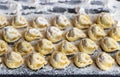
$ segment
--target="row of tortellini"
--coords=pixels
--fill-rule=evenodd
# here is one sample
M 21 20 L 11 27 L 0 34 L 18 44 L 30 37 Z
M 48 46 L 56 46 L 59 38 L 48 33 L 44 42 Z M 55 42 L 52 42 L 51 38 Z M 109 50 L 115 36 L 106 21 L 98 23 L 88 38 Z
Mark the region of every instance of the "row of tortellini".
M 69 66 L 72 61 L 78 68 L 86 67 L 93 64 L 93 60 L 90 55 L 87 55 L 89 54 L 82 52 L 78 52 L 80 53 L 75 54 L 71 60 L 66 56 L 64 52 L 54 51 L 51 55 L 48 60 L 45 59 L 47 58 L 43 55 L 39 53 L 33 53 L 30 55 L 25 59 L 18 53 L 13 51 L 8 53 L 7 53 L 3 59 L 4 62 L 7 67 L 12 69 L 17 68 L 21 66 L 25 63 L 31 70 L 38 70 L 42 68 L 49 63 L 56 69 L 63 69 Z M 115 64 L 115 61 L 108 53 L 102 52 L 100 53 L 98 53 L 100 54 L 96 57 L 95 62 L 97 65 L 101 70 L 107 70 L 111 69 L 114 64 Z M 120 52 L 118 52 L 115 56 L 116 61 L 120 66 Z
M 8 25 L 11 25 L 16 28 L 21 28 L 29 26 L 36 28 L 44 28 L 52 25 L 56 26 L 61 29 L 64 29 L 71 25 L 73 25 L 78 28 L 83 29 L 88 28 L 95 22 L 92 22 L 89 16 L 90 15 L 88 15 L 84 13 L 83 14 L 77 15 L 71 18 L 68 18 L 64 15 L 59 15 L 55 17 L 54 18 L 51 22 L 46 19 L 46 18 L 42 16 L 34 18 L 32 21 L 28 22 L 24 16 L 20 15 L 15 16 L 11 19 L 12 20 L 8 22 L 7 18 L 5 16 L 1 15 L 0 16 L 0 28 L 4 27 Z M 99 24 L 99 26 L 105 29 L 108 28 L 112 27 L 115 23 L 116 25 L 116 22 L 112 17 L 110 14 L 106 13 L 103 13 L 99 14 L 95 23 Z

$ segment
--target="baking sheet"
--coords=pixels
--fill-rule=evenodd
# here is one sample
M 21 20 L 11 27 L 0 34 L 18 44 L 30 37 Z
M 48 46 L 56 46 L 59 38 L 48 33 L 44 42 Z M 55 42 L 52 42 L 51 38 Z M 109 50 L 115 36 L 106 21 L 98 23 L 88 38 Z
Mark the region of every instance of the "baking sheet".
M 98 50 L 97 49 L 93 55 L 91 55 L 94 61 L 94 63 L 91 65 L 84 68 L 77 68 L 73 63 L 72 61 L 71 64 L 66 68 L 62 70 L 57 70 L 52 67 L 49 63 L 44 67 L 43 68 L 36 71 L 33 71 L 29 69 L 26 65 L 22 65 L 20 68 L 14 69 L 9 69 L 3 64 L 4 63 L 0 64 L 0 74 L 7 75 L 5 74 L 10 74 L 19 75 L 26 74 L 30 75 L 32 74 L 36 74 L 41 75 L 39 74 L 52 75 L 59 75 L 57 74 L 64 75 L 79 75 L 77 74 L 86 75 L 92 75 L 97 74 L 101 75 L 105 74 L 112 75 L 120 75 L 120 67 L 116 64 L 112 67 L 113 68 L 107 71 L 103 71 L 99 69 L 96 65 L 94 60 L 99 52 L 101 52 L 101 49 Z M 76 14 L 72 14 L 68 12 L 66 13 L 64 13 L 65 11 L 61 12 L 59 12 L 59 10 L 55 12 L 53 8 L 57 8 L 55 7 L 59 4 L 59 7 L 63 5 L 64 5 L 63 9 L 71 9 L 75 11 L 75 9 L 74 8 L 80 4 L 81 4 L 81 2 L 78 4 L 72 5 L 70 4 L 66 5 L 66 3 L 58 3 L 54 4 L 54 6 L 51 6 L 52 9 L 50 9 L 54 11 L 44 10 L 40 10 L 36 15 L 35 11 L 37 10 L 33 9 L 34 10 L 28 9 L 22 9 L 24 10 L 17 9 L 20 7 L 18 4 L 18 8 L 12 9 L 12 12 L 11 10 L 10 12 L 11 8 L 5 9 L 7 10 L 3 9 L 0 9 L 2 12 L 8 16 L 8 18 L 11 17 L 16 14 L 23 14 L 26 18 L 31 20 L 32 18 L 33 20 L 33 17 L 41 16 L 41 15 L 45 16 L 49 19 L 54 16 L 59 14 L 63 13 L 68 17 Z M 120 12 L 118 10 L 120 8 L 116 8 L 117 10 L 114 10 L 114 8 L 107 7 L 111 13 L 113 15 L 114 19 L 118 20 L 120 19 L 119 15 L 120 17 Z M 88 7 L 84 6 L 87 10 L 89 10 L 90 11 L 87 11 L 90 16 L 94 16 L 94 18 L 96 14 L 93 13 L 96 11 L 92 12 L 90 10 L 91 9 L 97 9 L 95 8 L 91 8 L 87 9 L 87 8 Z M 1 5 L 5 5 L 7 7 L 6 5 L 8 4 L 7 2 L 5 3 L 6 2 L 0 4 Z M 114 53 L 110 53 L 111 54 L 114 58 Z M 102 5 L 101 8 L 103 8 L 106 6 Z M 30 6 L 28 7 L 35 7 L 32 5 Z M 112 9 L 115 11 L 110 11 Z M 78 44 L 79 39 L 78 41 L 76 41 Z M 118 7 L 120 6 L 115 5 Z M 91 5 L 90 5 L 91 7 L 93 6 Z M 47 9 L 51 8 L 50 7 L 48 8 Z M 113 5 L 115 4 L 110 4 Z M 42 11 L 42 15 L 41 13 Z M 71 58 L 70 56 L 69 58 Z

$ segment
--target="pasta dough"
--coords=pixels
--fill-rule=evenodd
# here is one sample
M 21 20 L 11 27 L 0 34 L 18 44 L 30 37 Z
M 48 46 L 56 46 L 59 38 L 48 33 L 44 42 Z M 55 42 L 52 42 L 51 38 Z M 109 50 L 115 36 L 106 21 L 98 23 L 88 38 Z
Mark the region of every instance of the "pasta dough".
M 70 63 L 70 62 L 64 52 L 54 51 L 56 52 L 53 52 L 50 58 L 50 63 L 54 68 L 59 69 L 63 69 L 69 65 Z
M 2 28 L 8 25 L 8 22 L 5 16 L 4 15 L 0 15 L 0 28 Z
M 108 54 L 104 52 L 102 52 L 97 56 L 96 61 L 96 63 L 99 68 L 103 70 L 108 70 L 112 67 L 115 62 L 113 58 Z
M 74 62 L 77 67 L 85 67 L 92 64 L 93 62 L 93 61 L 89 55 L 86 53 L 80 52 L 74 56 Z
M 120 65 L 120 51 L 118 51 L 115 56 L 115 58 L 118 64 Z
M 47 19 L 44 18 L 46 17 L 39 17 L 35 18 L 32 22 L 32 26 L 36 28 L 43 28 L 49 26 L 49 21 L 48 23 Z
M 92 21 L 91 21 L 89 16 L 86 14 L 81 14 L 77 16 L 73 19 L 73 22 L 74 26 L 78 28 L 83 28 L 81 29 L 85 28 L 89 28 L 92 23 Z
M 20 15 L 16 15 L 12 20 L 11 25 L 16 28 L 21 28 L 29 26 L 28 25 L 28 23 L 26 19 L 24 19 L 26 18 Z
M 113 52 L 120 49 L 119 46 L 119 44 L 113 39 L 109 37 L 105 37 L 100 41 L 100 45 L 104 51 L 109 52 Z
M 8 50 L 8 45 L 5 41 L 1 40 L 0 41 L 0 55 L 1 55 L 7 52 Z
M 31 70 L 37 70 L 43 67 L 45 67 L 43 66 L 47 64 L 47 61 L 46 61 L 44 56 L 39 53 L 34 53 L 32 54 L 31 54 L 27 60 L 27 64 L 28 66 Z
M 24 36 L 27 41 L 30 41 L 37 40 L 43 37 L 43 36 L 40 31 L 39 29 L 35 28 L 31 28 L 26 31 Z
M 23 63 L 24 62 L 22 57 L 19 53 L 15 52 L 11 51 L 13 52 L 10 52 L 5 56 L 4 61 L 7 67 L 10 68 L 16 68 L 20 67 Z
M 90 39 L 86 38 L 85 38 L 81 40 L 79 44 L 79 48 L 81 52 L 84 52 L 88 54 L 93 54 L 96 49 L 98 49 L 98 47 L 96 43 Z
M 120 41 L 120 27 L 119 26 L 115 26 L 117 27 L 112 28 L 109 33 L 109 36 L 115 40 L 118 41 Z
M 33 47 L 32 46 L 29 42 L 25 41 L 20 41 L 22 42 L 18 42 L 15 46 L 14 50 L 18 52 L 23 56 L 24 56 L 31 53 L 33 51 Z
M 42 39 L 38 44 L 37 42 L 36 49 L 39 53 L 40 53 L 44 55 L 50 54 L 54 49 L 55 47 L 52 42 L 46 39 Z
M 53 24 L 61 29 L 65 29 L 66 27 L 70 26 L 70 22 L 67 17 L 63 15 L 60 15 L 58 16 L 54 19 Z
M 67 55 L 71 55 L 76 53 L 78 50 L 76 46 L 69 42 L 65 40 L 64 39 L 61 43 L 61 46 L 60 44 L 59 50 L 63 52 Z
M 88 30 L 88 37 L 89 35 L 90 39 L 95 40 L 99 40 L 105 36 L 106 34 L 104 30 L 100 27 L 99 28 L 98 24 L 93 24 Z
M 99 14 L 99 15 L 97 19 L 97 24 L 98 24 L 103 28 L 109 28 L 113 26 L 114 23 L 115 25 L 115 22 L 110 14 L 106 13 L 103 13 Z
M 11 43 L 16 41 L 20 39 L 21 38 L 21 34 L 14 28 L 12 26 L 8 26 L 4 28 L 3 31 L 3 35 L 2 33 L 3 38 L 6 42 Z
M 62 33 L 63 33 L 59 28 L 55 27 L 48 27 L 46 33 L 47 38 L 54 43 L 60 41 L 62 38 Z
M 86 34 L 81 30 L 77 28 L 72 28 L 68 33 L 67 31 L 66 36 L 67 40 L 72 41 L 78 40 L 80 38 L 85 38 L 86 36 Z

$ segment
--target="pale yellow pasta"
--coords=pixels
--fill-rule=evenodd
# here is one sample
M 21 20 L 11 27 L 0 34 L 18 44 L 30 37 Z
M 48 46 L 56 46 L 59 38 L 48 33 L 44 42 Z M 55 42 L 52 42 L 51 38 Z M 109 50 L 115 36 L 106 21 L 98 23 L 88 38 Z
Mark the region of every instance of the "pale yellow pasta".
M 43 67 L 47 64 L 47 61 L 46 61 L 44 56 L 39 53 L 34 53 L 32 54 L 28 57 L 27 62 L 28 67 L 32 70 L 37 70 Z
M 55 47 L 52 42 L 46 39 L 42 39 L 41 41 L 37 43 L 36 48 L 36 50 L 40 53 L 44 55 L 50 54 L 54 49 Z
M 72 28 L 71 30 L 66 33 L 66 37 L 68 41 L 75 41 L 79 39 L 80 38 L 85 38 L 86 36 L 86 34 L 81 30 L 77 28 Z
M 56 16 L 53 22 L 53 26 L 54 25 L 60 28 L 60 29 L 64 29 L 69 26 L 70 26 L 70 22 L 66 16 L 64 15 L 58 15 L 60 16 Z
M 8 50 L 8 45 L 5 41 L 1 40 L 0 41 L 0 55 L 5 54 Z
M 8 25 L 8 23 L 7 19 L 4 15 L 0 15 L 0 28 L 2 28 Z
M 32 41 L 37 40 L 42 38 L 43 36 L 39 29 L 35 28 L 31 28 L 29 29 L 25 32 L 24 36 L 27 41 Z
M 64 39 L 61 43 L 60 47 L 59 45 L 59 49 L 62 53 L 63 52 L 67 55 L 72 55 L 76 53 L 77 51 L 78 53 L 78 51 L 77 47 L 73 44 L 65 40 Z
M 27 27 L 28 26 L 28 22 L 25 17 L 20 15 L 15 15 L 17 16 L 14 16 L 12 20 L 11 25 L 16 28 L 20 28 Z
M 89 16 L 86 14 L 81 14 L 79 15 L 75 17 L 74 16 L 73 22 L 74 26 L 78 28 L 83 28 L 81 29 L 85 28 L 89 28 L 92 23 L 92 21 L 91 21 Z
M 73 60 L 76 66 L 79 67 L 85 67 L 92 64 L 93 62 L 93 61 L 90 56 L 91 55 L 87 55 L 89 54 L 83 52 L 79 52 L 79 53 L 75 55 Z
M 21 41 L 21 42 L 16 43 L 14 49 L 17 53 L 18 52 L 23 56 L 27 55 L 33 52 L 33 48 L 31 44 L 29 42 L 25 41 Z
M 120 64 L 120 51 L 118 51 L 115 55 L 116 62 L 117 62 L 119 66 Z
M 99 26 L 97 25 L 99 24 L 93 24 L 88 30 L 88 35 L 90 38 L 91 39 L 97 41 L 95 40 L 99 40 L 105 36 L 106 36 L 106 34 L 104 30 Z
M 101 25 L 99 26 L 101 27 L 105 29 L 105 28 L 109 28 L 113 26 L 115 23 L 115 21 L 110 14 L 106 13 L 103 13 L 99 14 L 99 15 L 97 19 L 97 24 Z
M 119 26 L 115 26 L 117 27 L 114 27 L 110 30 L 109 35 L 110 37 L 117 41 L 120 41 L 120 27 Z
M 50 58 L 50 64 L 56 69 L 63 69 L 67 67 L 70 63 L 70 61 L 67 57 L 64 52 L 54 51 L 56 52 L 53 52 Z
M 93 54 L 95 50 L 99 49 L 98 48 L 97 44 L 95 42 L 88 38 L 85 38 L 81 40 L 79 44 L 79 50 L 82 52 L 84 52 L 88 54 Z
M 17 29 L 16 29 L 11 26 L 8 26 L 4 28 L 3 31 L 2 35 L 4 40 L 9 43 L 10 43 L 14 42 L 20 39 L 21 38 L 21 34 L 19 33 Z
M 48 27 L 46 31 L 46 37 L 51 41 L 54 43 L 59 41 L 62 40 L 62 33 L 63 33 L 59 28 L 55 27 Z
M 101 38 L 100 45 L 104 51 L 109 52 L 113 52 L 120 49 L 119 44 L 113 39 L 109 37 L 104 37 L 102 40 Z
M 32 22 L 32 26 L 36 28 L 43 28 L 49 26 L 49 23 L 46 18 L 41 16 L 42 17 L 36 17 Z
M 108 54 L 104 52 L 102 52 L 97 56 L 96 61 L 96 63 L 98 67 L 102 70 L 109 70 L 111 67 L 112 69 L 112 67 L 115 62 L 113 58 Z
M 9 68 L 16 68 L 20 67 L 23 63 L 24 61 L 22 57 L 19 53 L 13 51 L 8 53 L 7 54 L 4 59 L 4 61 L 5 65 Z

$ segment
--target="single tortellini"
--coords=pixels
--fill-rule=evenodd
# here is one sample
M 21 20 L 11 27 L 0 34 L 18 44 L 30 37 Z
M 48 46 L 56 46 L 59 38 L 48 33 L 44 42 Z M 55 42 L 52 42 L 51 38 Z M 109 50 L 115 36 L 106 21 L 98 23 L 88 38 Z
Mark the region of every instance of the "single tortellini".
M 25 32 L 24 36 L 27 41 L 31 41 L 41 39 L 43 36 L 39 29 L 35 28 L 31 28 L 29 29 Z
M 62 33 L 63 33 L 59 28 L 55 27 L 48 27 L 46 33 L 47 38 L 54 43 L 59 41 L 62 40 Z
M 99 68 L 103 70 L 110 70 L 108 69 L 112 68 L 113 64 L 115 63 L 114 59 L 108 54 L 104 52 L 102 52 L 97 56 L 96 61 L 96 63 Z
M 99 49 L 98 48 L 97 44 L 93 41 L 91 39 L 85 38 L 81 40 L 79 44 L 79 48 L 81 52 L 84 52 L 88 54 L 93 54 L 95 50 Z
M 113 26 L 114 23 L 115 25 L 115 22 L 110 14 L 106 13 L 103 13 L 99 14 L 99 15 L 97 19 L 97 24 L 99 24 L 102 28 L 106 29 L 104 28 L 109 28 Z
M 0 15 L 0 28 L 2 28 L 8 25 L 8 22 L 5 16 L 4 15 Z
M 36 48 L 36 50 L 40 53 L 44 55 L 50 54 L 54 49 L 55 47 L 52 42 L 46 39 L 42 39 L 41 41 L 37 43 Z
M 14 49 L 15 51 L 20 53 L 22 56 L 32 53 L 33 49 L 32 45 L 28 42 L 26 41 L 22 41 L 17 43 L 16 42 Z
M 63 69 L 67 67 L 70 63 L 70 61 L 67 57 L 64 52 L 54 51 L 56 52 L 53 52 L 50 58 L 50 63 L 54 68 L 59 69 Z
M 80 38 L 85 38 L 86 36 L 86 34 L 81 30 L 77 28 L 73 28 L 68 32 L 66 33 L 66 37 L 68 41 L 74 41 L 79 39 Z
M 28 26 L 28 22 L 25 17 L 24 17 L 20 15 L 15 15 L 17 16 L 14 16 L 12 20 L 11 25 L 16 28 L 20 28 L 27 27 Z
M 19 53 L 12 51 L 13 52 L 9 52 L 9 53 L 5 55 L 4 61 L 5 65 L 9 68 L 16 68 L 20 67 L 23 63 L 24 61 L 22 57 Z
M 93 61 L 90 56 L 91 55 L 89 55 L 86 53 L 80 52 L 74 56 L 74 60 L 73 60 L 76 66 L 79 67 L 85 67 L 92 64 L 93 62 Z
M 89 35 L 90 39 L 95 40 L 99 40 L 105 36 L 106 36 L 106 34 L 104 30 L 100 27 L 99 28 L 98 24 L 93 24 L 88 30 L 88 37 Z
M 49 26 L 49 23 L 45 17 L 39 17 L 35 18 L 32 22 L 32 26 L 36 28 L 43 28 Z
M 104 51 L 109 52 L 113 52 L 120 49 L 119 44 L 113 39 L 109 37 L 104 37 L 102 40 L 101 38 L 100 45 Z
M 43 66 L 47 64 L 47 61 L 46 61 L 44 56 L 39 53 L 34 53 L 32 54 L 28 57 L 27 62 L 28 67 L 32 70 L 37 70 L 43 67 L 45 67 Z
M 85 28 L 89 28 L 92 23 L 92 21 L 91 21 L 89 16 L 86 14 L 81 14 L 77 16 L 76 16 L 73 21 L 74 26 L 78 28 L 83 28 L 81 29 Z
M 3 38 L 6 42 L 11 43 L 15 42 L 21 38 L 21 34 L 16 30 L 18 29 L 16 29 L 11 26 L 8 26 L 4 28 L 3 31 L 3 35 L 2 33 Z
M 109 36 L 115 40 L 118 41 L 120 41 L 120 27 L 119 26 L 115 26 L 117 27 L 112 28 L 109 33 Z
M 70 22 L 66 16 L 64 15 L 60 15 L 56 17 L 55 18 L 53 22 L 53 24 L 61 29 L 65 29 L 66 27 L 70 26 Z
M 8 50 L 8 45 L 5 41 L 1 40 L 0 41 L 0 55 L 1 55 L 7 52 Z
M 118 51 L 115 56 L 116 61 L 118 64 L 119 66 L 120 64 L 120 51 Z
M 65 40 L 64 39 L 61 43 L 61 45 L 59 47 L 59 51 L 63 52 L 67 55 L 71 55 L 75 54 L 78 50 L 76 46 L 73 44 Z

